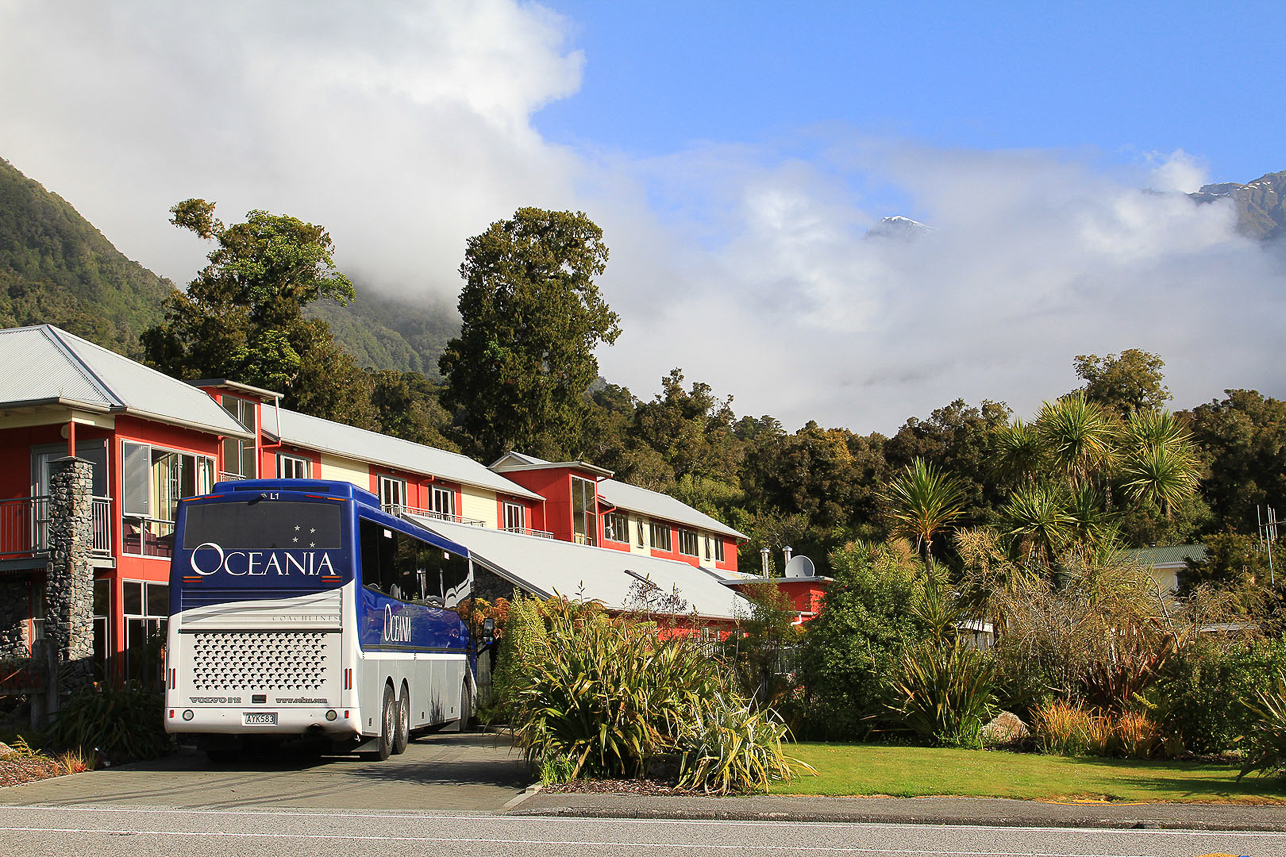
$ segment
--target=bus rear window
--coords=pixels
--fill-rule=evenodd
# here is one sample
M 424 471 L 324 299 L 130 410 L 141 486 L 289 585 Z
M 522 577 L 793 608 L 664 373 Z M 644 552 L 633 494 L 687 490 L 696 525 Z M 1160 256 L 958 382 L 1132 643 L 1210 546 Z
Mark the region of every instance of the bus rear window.
M 342 547 L 342 511 L 339 504 L 259 500 L 250 502 L 232 502 L 195 504 L 187 507 L 183 547 L 189 551 L 207 543 L 214 543 L 226 548 L 246 549 L 267 548 L 305 549 L 337 549 Z

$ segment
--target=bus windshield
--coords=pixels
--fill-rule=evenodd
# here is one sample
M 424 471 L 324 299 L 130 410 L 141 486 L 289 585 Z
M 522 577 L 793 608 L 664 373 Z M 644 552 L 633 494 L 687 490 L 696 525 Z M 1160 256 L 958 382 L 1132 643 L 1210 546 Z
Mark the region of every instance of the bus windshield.
M 248 501 L 195 504 L 188 506 L 182 548 L 190 551 L 208 543 L 244 549 L 340 549 L 342 536 L 341 509 L 336 503 L 286 501 L 262 502 Z

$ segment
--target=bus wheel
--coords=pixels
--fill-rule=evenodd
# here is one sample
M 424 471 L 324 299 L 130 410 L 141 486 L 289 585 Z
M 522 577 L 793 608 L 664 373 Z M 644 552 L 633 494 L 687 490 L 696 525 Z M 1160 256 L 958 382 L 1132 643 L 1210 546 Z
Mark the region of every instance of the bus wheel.
M 404 685 L 397 707 L 396 723 L 391 746 L 391 753 L 395 755 L 403 754 L 407 747 L 409 739 L 410 704 L 409 695 L 409 689 Z
M 456 731 L 463 733 L 468 731 L 472 713 L 472 697 L 469 683 L 466 679 L 462 686 L 460 717 L 457 722 Z
M 382 761 L 387 759 L 391 753 L 397 718 L 395 693 L 390 685 L 386 685 L 383 696 L 380 733 L 375 751 L 363 753 L 363 758 L 370 761 Z

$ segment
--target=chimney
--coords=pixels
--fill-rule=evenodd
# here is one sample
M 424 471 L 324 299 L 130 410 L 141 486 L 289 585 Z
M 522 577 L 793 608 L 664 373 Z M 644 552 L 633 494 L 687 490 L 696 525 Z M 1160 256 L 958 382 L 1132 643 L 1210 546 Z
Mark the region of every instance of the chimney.
M 793 547 L 789 546 L 785 546 L 783 549 L 784 559 L 785 564 L 789 564 L 792 558 Z

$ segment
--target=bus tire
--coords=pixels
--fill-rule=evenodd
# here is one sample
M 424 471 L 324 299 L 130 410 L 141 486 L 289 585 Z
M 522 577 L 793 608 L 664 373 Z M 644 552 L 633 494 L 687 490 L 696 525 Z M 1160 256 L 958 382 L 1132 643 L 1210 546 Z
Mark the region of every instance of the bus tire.
M 404 753 L 409 742 L 410 720 L 410 709 L 409 688 L 404 684 L 397 705 L 397 718 L 391 746 L 391 754 L 400 755 Z
M 460 715 L 455 728 L 455 731 L 463 733 L 469 731 L 472 713 L 472 697 L 470 685 L 467 679 L 463 682 L 462 689 Z
M 387 760 L 391 753 L 397 718 L 395 694 L 391 685 L 386 684 L 384 691 L 381 712 L 381 727 L 375 750 L 370 752 L 363 753 L 363 758 L 369 761 L 382 761 Z

